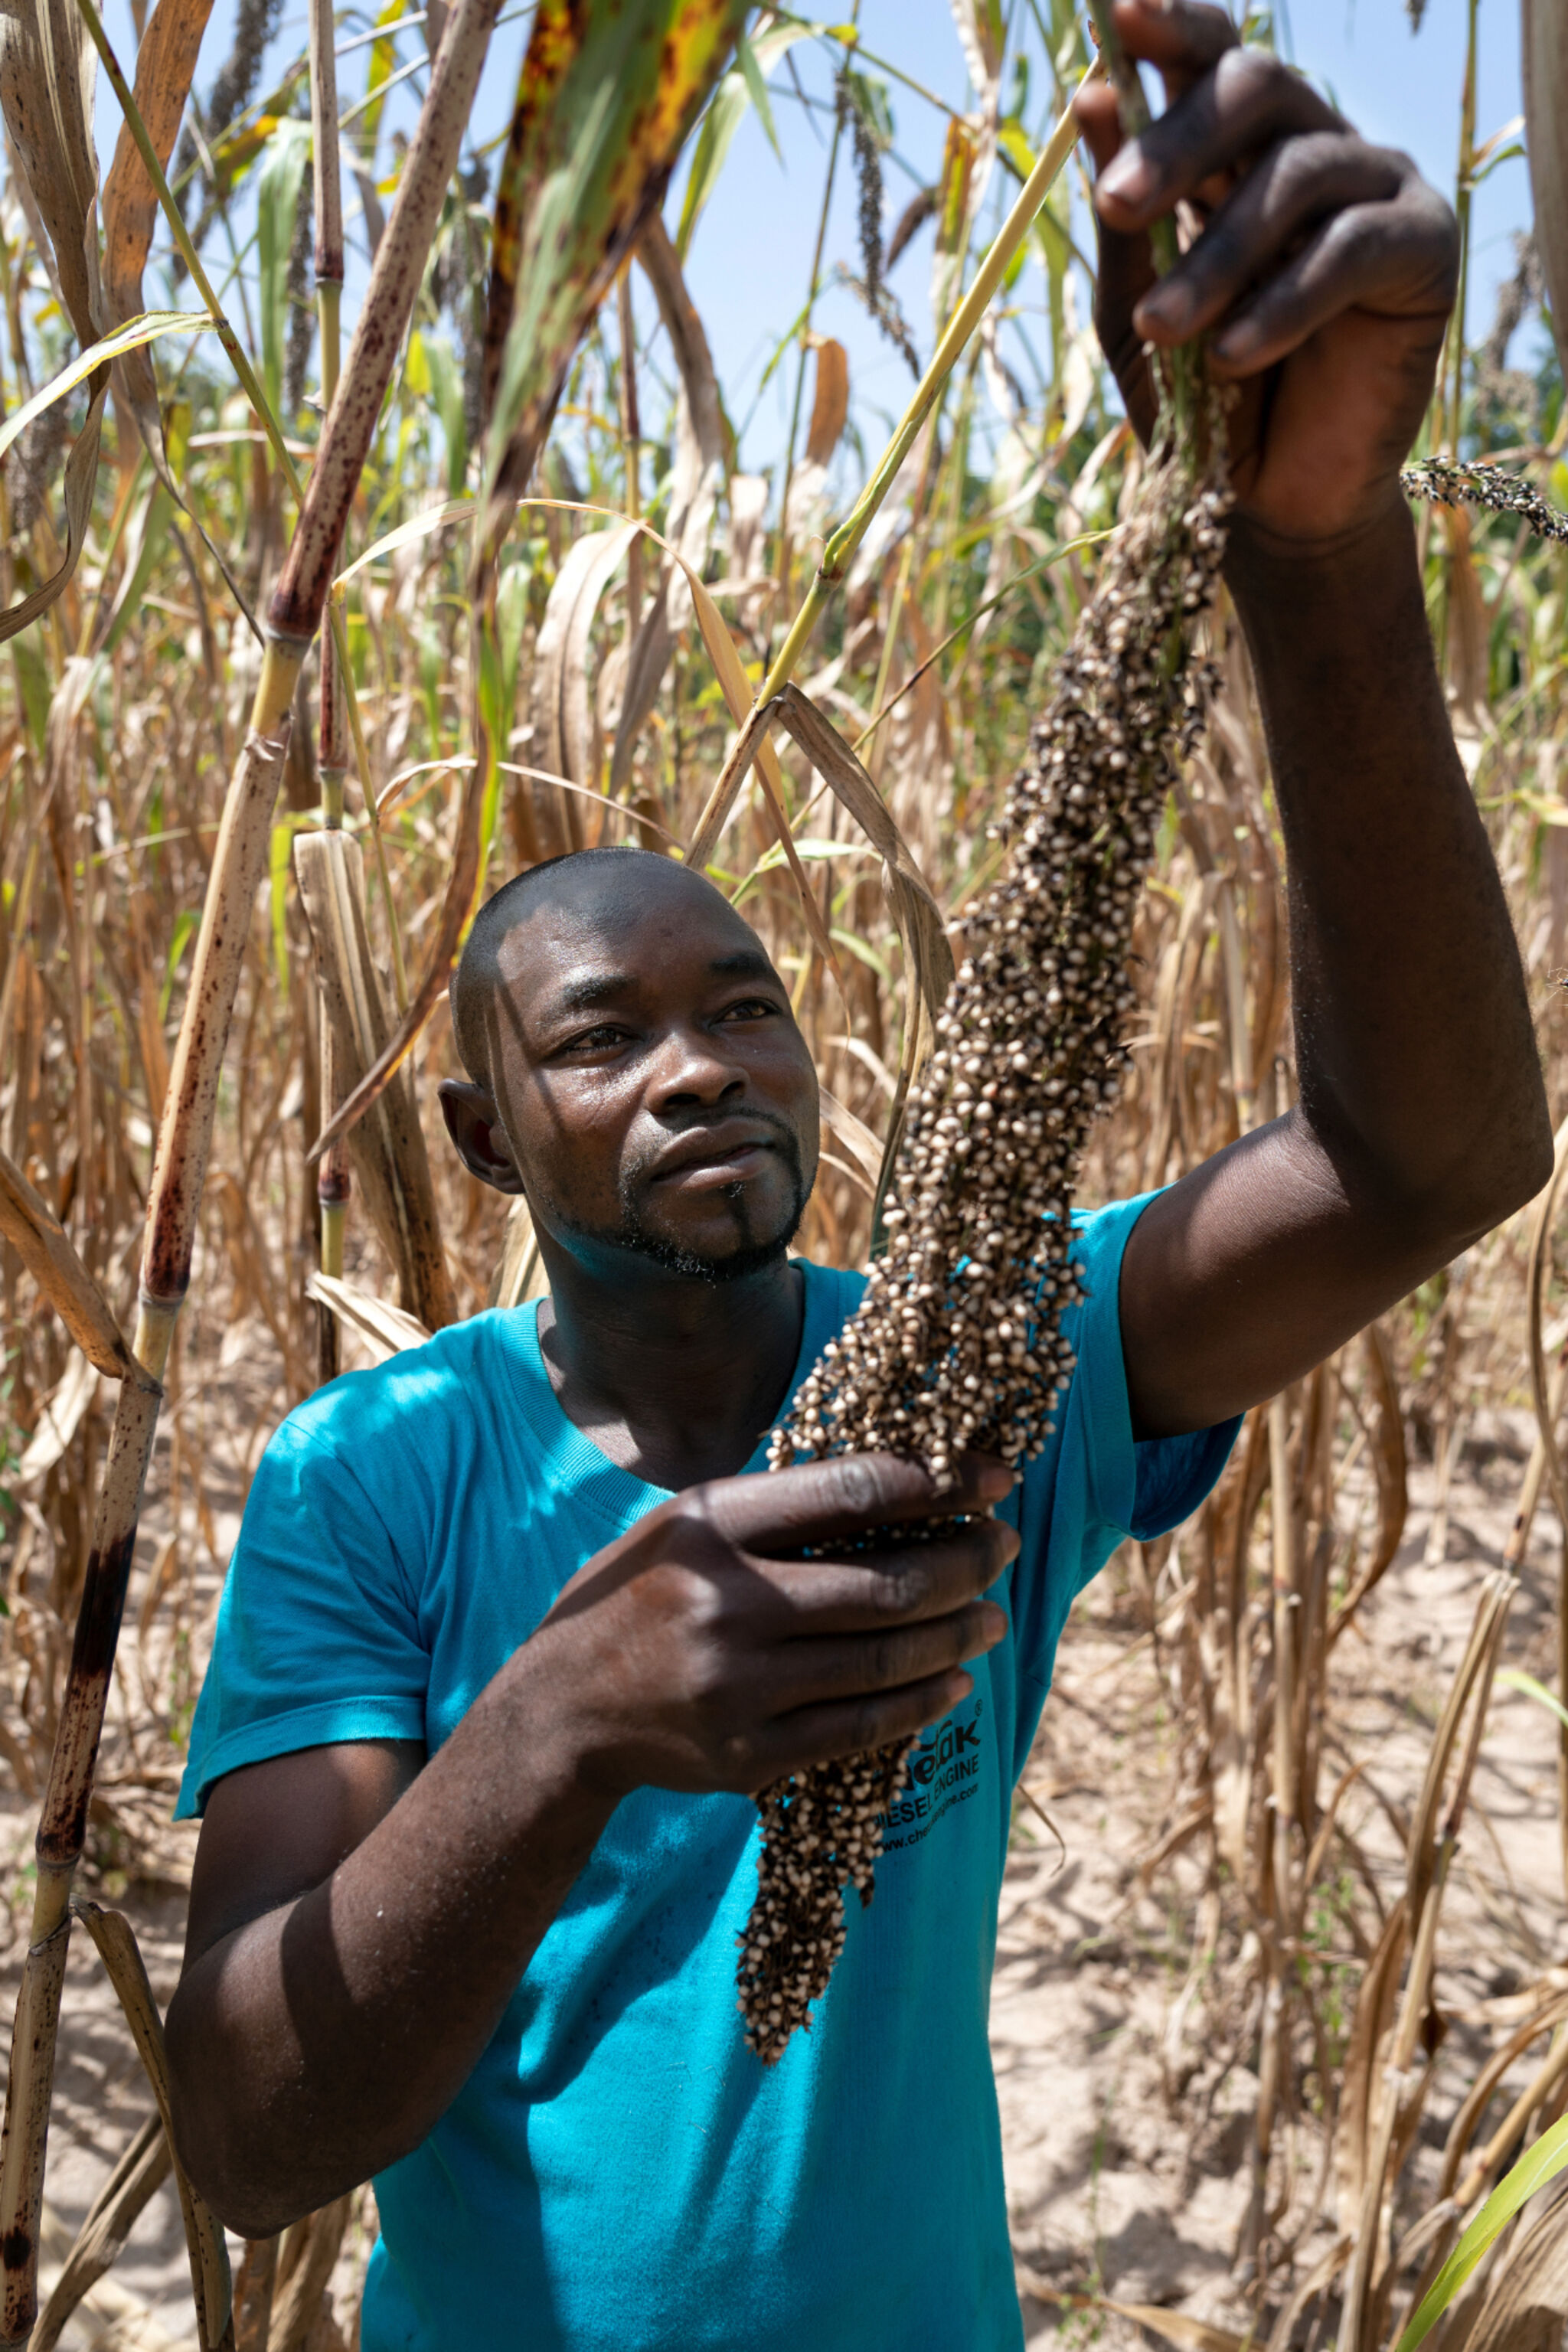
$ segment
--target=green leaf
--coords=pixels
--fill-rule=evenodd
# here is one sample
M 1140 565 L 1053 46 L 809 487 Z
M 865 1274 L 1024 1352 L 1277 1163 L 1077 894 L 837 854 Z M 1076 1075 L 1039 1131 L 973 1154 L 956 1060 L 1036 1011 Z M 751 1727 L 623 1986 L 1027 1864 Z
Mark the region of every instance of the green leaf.
M 766 84 L 750 41 L 742 30 L 738 38 L 737 47 L 740 65 L 752 102 L 773 151 L 782 166 L 784 161 Z
M 623 0 L 616 9 L 540 11 L 521 73 L 511 133 L 498 182 L 489 292 L 491 331 L 505 318 L 505 340 L 484 449 L 482 529 L 492 536 L 502 528 L 502 484 L 523 486 L 539 455 L 573 354 L 647 204 L 662 189 L 689 130 L 694 128 L 746 17 L 746 0 L 721 0 L 700 9 L 682 0 Z
M 185 947 L 196 931 L 201 919 L 199 908 L 183 910 L 177 917 L 173 928 L 164 976 L 159 996 L 159 1024 L 166 1021 L 175 979 Z
M 502 679 L 502 708 L 509 711 L 515 706 L 518 671 L 524 632 L 528 616 L 532 565 L 525 557 L 504 570 L 499 581 L 496 602 L 497 632 Z
M 1497 1683 L 1521 1691 L 1556 1716 L 1564 1727 L 1568 1727 L 1568 1707 L 1535 1677 L 1521 1670 L 1507 1669 L 1499 1672 L 1495 1678 Z
M 32 634 L 22 634 L 11 639 L 12 656 L 16 667 L 29 736 L 40 755 L 44 751 L 52 690 L 47 667 Z
M 281 416 L 284 367 L 289 331 L 289 267 L 301 185 L 310 152 L 310 130 L 308 124 L 288 117 L 279 122 L 268 146 L 257 184 L 258 250 L 264 383 L 274 415 Z M 293 420 L 281 418 L 286 431 Z
M 102 655 L 112 655 L 132 621 L 141 617 L 143 595 L 156 564 L 169 551 L 167 530 L 174 504 L 161 483 L 153 481 L 133 527 L 136 532 L 132 576 L 123 590 L 116 593 L 113 618 L 100 647 Z
M 28 424 L 92 374 L 99 367 L 130 351 L 170 333 L 201 333 L 212 323 L 205 312 L 164 311 L 142 313 L 89 347 L 0 426 L 0 456 L 4 455 Z
M 795 344 L 797 338 L 808 321 L 815 304 L 808 299 L 778 341 L 763 370 L 758 384 L 758 398 L 763 392 L 784 355 Z
M 431 393 L 446 441 L 448 495 L 457 499 L 463 491 L 468 462 L 468 443 L 462 373 L 448 339 L 428 334 L 422 339 Z
M 721 79 L 699 126 L 675 240 L 679 256 L 684 264 L 699 217 L 713 192 L 734 134 L 752 100 L 744 70 L 733 69 Z M 802 23 L 775 26 L 748 45 L 754 67 L 764 75 L 773 69 L 793 45 L 815 29 Z
M 1395 2352 L 1415 2352 L 1459 2292 L 1502 2230 L 1532 2194 L 1568 2166 L 1568 2117 L 1563 2118 L 1529 2149 L 1495 2189 L 1467 2230 L 1399 2338 Z
M 847 68 L 845 83 L 851 104 L 879 150 L 886 153 L 894 143 L 896 130 L 888 85 L 879 79 Z

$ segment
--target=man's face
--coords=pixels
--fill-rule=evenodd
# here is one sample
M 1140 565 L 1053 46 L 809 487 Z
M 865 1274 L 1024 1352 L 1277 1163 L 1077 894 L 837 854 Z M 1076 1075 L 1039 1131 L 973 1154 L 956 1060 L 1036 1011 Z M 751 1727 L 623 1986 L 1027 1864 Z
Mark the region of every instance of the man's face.
M 562 871 L 501 943 L 499 988 L 490 1009 L 490 1063 L 497 1109 L 538 1226 L 587 1267 L 611 1276 L 627 1251 L 681 1275 L 732 1280 L 782 1257 L 801 1217 L 817 1170 L 819 1092 L 813 1065 L 783 985 L 753 933 L 717 894 L 680 868 L 651 856 L 612 868 L 599 865 Z

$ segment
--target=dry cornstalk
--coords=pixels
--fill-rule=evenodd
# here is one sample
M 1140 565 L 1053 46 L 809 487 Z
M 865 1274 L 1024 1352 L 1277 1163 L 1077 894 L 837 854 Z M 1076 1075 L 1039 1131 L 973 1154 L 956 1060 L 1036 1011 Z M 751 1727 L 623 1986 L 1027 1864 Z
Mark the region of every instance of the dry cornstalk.
M 1350 2151 L 1360 2187 L 1355 2238 L 1342 2295 L 1338 2352 L 1372 2352 L 1382 2310 L 1394 2280 L 1385 2242 L 1387 2207 L 1419 2118 L 1430 2072 L 1413 2070 L 1431 2003 L 1437 1928 L 1447 1876 L 1468 1801 L 1508 1614 L 1518 1583 L 1500 1572 L 1486 1580 L 1468 1642 L 1432 1742 L 1423 1790 L 1410 1827 L 1404 1899 L 1389 1920 L 1377 1957 L 1363 1980 L 1345 2073 L 1357 2088 L 1359 2132 Z M 1380 2068 L 1375 2058 L 1387 2021 L 1392 2019 L 1399 1963 L 1406 1948 L 1412 1955 L 1392 2037 Z M 1457 1750 L 1459 1758 L 1445 1808 L 1445 1790 Z
M 160 1130 L 147 1215 L 135 1352 L 140 1372 L 123 1380 L 38 1841 L 38 1884 L 29 1951 L 17 2008 L 0 2167 L 0 2342 L 23 2345 L 36 2318 L 38 2230 L 70 1883 L 81 1851 L 92 1774 L 169 1345 L 188 1284 L 203 1181 L 212 1140 L 219 1078 L 257 887 L 264 873 L 297 677 L 321 620 L 343 527 L 469 116 L 498 0 L 458 0 L 449 19 L 341 383 L 278 592 L 248 736 L 228 791 Z M 159 169 L 153 174 L 184 250 L 190 245 Z M 146 137 L 127 89 L 121 100 Z
M 162 1392 L 158 1381 L 137 1365 L 122 1379 L 79 1612 L 67 1685 L 37 1838 L 37 1879 L 27 1948 L 14 2022 L 0 2158 L 0 2345 L 24 2345 L 37 2315 L 37 2275 L 45 2163 L 61 1988 L 69 1931 L 68 1907 L 71 1885 L 84 1843 L 88 1811 L 145 1477 Z
M 314 268 L 318 303 L 323 407 L 330 409 L 337 393 L 341 364 L 341 305 L 344 264 L 333 8 L 331 0 L 310 0 L 310 46 L 315 239 Z M 322 824 L 330 830 L 342 827 L 348 753 L 346 718 L 333 639 L 327 634 L 320 644 L 319 765 Z M 346 1147 L 340 1144 L 322 1156 L 317 1173 L 321 1273 L 340 1279 L 343 1270 L 344 1229 L 353 1186 Z M 324 1021 L 320 1025 L 320 1126 L 328 1125 L 347 1090 L 339 1069 L 340 1053 L 332 1026 Z M 336 1376 L 341 1361 L 338 1319 L 324 1307 L 318 1307 L 318 1378 L 322 1383 Z

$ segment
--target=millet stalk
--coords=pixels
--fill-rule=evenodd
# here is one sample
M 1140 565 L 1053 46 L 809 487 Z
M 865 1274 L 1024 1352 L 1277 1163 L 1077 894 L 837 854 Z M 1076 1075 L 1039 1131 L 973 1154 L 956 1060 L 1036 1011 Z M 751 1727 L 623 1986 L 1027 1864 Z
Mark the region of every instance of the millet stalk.
M 1118 1093 L 1124 1024 L 1136 998 L 1127 970 L 1137 904 L 1164 800 L 1202 726 L 1214 674 L 1191 657 L 1192 634 L 1218 585 L 1229 501 L 1218 404 L 1187 355 L 1165 374 L 1155 445 L 1131 511 L 1117 531 L 1004 811 L 1005 867 L 963 923 L 966 951 L 910 1105 L 885 1221 L 888 1251 L 872 1267 L 861 1306 L 803 1383 L 773 1445 L 773 1466 L 852 1451 L 885 1451 L 922 1460 L 939 1482 L 952 1478 L 961 1451 L 984 1450 L 1017 1464 L 1040 1454 L 1076 1360 L 1062 1317 L 1083 1295 L 1073 1255 L 1072 1198 L 1090 1125 Z M 801 1772 L 762 1791 L 758 1896 L 741 1942 L 738 1994 L 748 2042 L 766 2063 L 776 2062 L 826 1987 L 846 1937 L 845 1891 L 870 1899 L 887 1811 L 905 1778 L 911 1740 Z M 1121 88 L 1113 45 L 1101 33 L 1109 73 Z

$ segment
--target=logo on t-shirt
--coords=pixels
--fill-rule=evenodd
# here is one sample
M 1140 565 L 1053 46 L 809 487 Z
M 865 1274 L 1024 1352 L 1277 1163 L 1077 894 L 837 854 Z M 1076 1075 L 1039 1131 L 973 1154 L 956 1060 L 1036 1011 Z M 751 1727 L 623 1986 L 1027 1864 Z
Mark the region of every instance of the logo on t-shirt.
M 905 1787 L 881 1817 L 884 1853 L 921 1842 L 949 1811 L 978 1794 L 985 1748 L 981 1728 L 985 1699 L 977 1692 L 959 1709 L 925 1732 L 909 1758 Z

